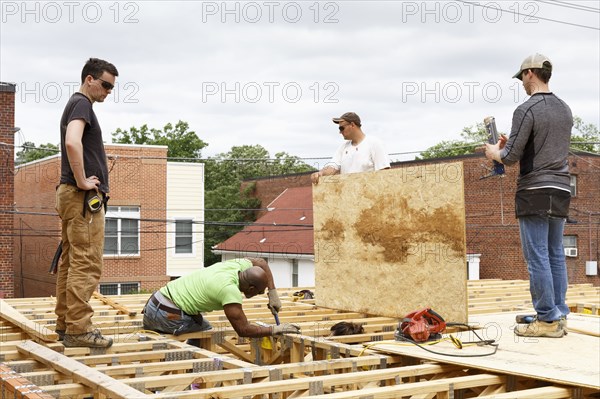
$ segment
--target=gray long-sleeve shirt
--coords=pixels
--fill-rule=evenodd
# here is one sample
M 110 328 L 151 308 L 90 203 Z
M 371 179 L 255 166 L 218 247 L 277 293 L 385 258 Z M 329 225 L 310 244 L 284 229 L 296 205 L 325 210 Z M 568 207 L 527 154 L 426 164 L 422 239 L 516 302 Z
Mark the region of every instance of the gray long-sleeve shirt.
M 520 161 L 520 173 L 517 184 L 517 191 L 545 187 L 554 187 L 570 191 L 570 180 L 567 159 L 573 122 L 572 114 L 568 105 L 552 93 L 536 93 L 514 111 L 511 132 L 507 142 L 500 154 L 503 164 L 510 165 Z

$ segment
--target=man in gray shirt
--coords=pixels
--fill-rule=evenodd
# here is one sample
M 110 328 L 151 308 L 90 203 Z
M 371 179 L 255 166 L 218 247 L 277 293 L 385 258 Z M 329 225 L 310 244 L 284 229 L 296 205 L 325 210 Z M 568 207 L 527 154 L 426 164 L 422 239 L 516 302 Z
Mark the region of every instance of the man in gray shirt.
M 549 90 L 548 83 L 552 73 L 552 64 L 548 58 L 540 54 L 534 54 L 524 60 L 519 71 L 512 77 L 522 80 L 525 91 L 531 97 L 514 111 L 510 138 L 502 137 L 496 145 L 486 144 L 486 157 L 509 166 L 519 161 L 520 166 L 515 203 L 516 216 L 519 222 L 521 242 L 530 277 L 530 289 L 536 316 L 531 324 L 518 324 L 514 333 L 521 336 L 550 337 L 559 338 L 567 334 L 566 319 L 569 309 L 565 302 L 568 281 L 563 244 L 563 231 L 570 204 L 570 178 L 567 159 L 573 119 L 570 107 Z

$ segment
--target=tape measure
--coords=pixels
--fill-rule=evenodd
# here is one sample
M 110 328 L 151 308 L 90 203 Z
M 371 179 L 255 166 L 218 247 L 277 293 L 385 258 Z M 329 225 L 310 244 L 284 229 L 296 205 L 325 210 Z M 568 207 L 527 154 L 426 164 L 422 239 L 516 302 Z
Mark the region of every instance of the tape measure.
M 87 204 L 89 209 L 92 213 L 96 213 L 100 211 L 102 209 L 103 203 L 103 202 L 99 196 L 100 195 L 95 195 L 89 198 L 88 197 Z

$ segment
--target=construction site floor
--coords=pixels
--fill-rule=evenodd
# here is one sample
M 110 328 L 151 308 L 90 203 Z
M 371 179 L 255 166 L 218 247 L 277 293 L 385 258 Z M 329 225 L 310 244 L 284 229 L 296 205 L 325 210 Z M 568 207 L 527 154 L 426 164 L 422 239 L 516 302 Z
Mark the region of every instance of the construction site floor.
M 494 347 L 464 344 L 462 349 L 447 341 L 426 348 L 446 354 L 435 354 L 413 345 L 400 344 L 393 339 L 399 319 L 318 307 L 313 299 L 294 300 L 293 290 L 281 290 L 280 295 L 284 306 L 279 316 L 282 323 L 300 323 L 302 334 L 277 338 L 245 339 L 237 336 L 222 312 L 213 312 L 205 316 L 214 327 L 212 331 L 176 337 L 142 330 L 142 309 L 149 295 L 94 296 L 91 303 L 95 310 L 94 323 L 104 334 L 113 337 L 115 343 L 109 349 L 67 348 L 54 340 L 54 298 L 0 299 L 0 397 L 21 398 L 253 398 L 392 398 L 396 397 L 444 399 L 455 398 L 600 398 L 600 288 L 585 284 L 570 286 L 566 300 L 573 312 L 568 318 L 569 334 L 561 339 L 516 337 L 513 333 L 515 314 L 532 312 L 527 281 L 468 281 L 469 304 L 469 322 L 483 339 L 492 339 L 499 345 L 496 353 L 490 356 L 460 357 L 455 355 L 487 355 Z M 263 296 L 245 300 L 244 309 L 250 321 L 273 324 L 273 318 L 266 306 L 267 298 Z M 364 333 L 330 338 L 329 328 L 340 320 L 363 324 Z M 477 340 L 473 333 L 448 329 L 463 343 Z M 186 338 L 200 338 L 201 348 L 185 344 Z

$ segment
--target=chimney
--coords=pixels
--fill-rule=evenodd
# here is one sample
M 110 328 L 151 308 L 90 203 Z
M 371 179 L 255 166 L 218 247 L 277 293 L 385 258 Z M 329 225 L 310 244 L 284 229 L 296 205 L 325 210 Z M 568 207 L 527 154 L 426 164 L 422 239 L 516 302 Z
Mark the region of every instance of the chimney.
M 15 96 L 16 88 L 15 84 L 0 82 L 0 298 L 6 297 L 10 298 L 14 297 L 14 274 L 13 251 L 13 237 L 14 225 L 12 212 L 14 208 L 14 135 L 16 131 L 14 125 L 15 103 Z

